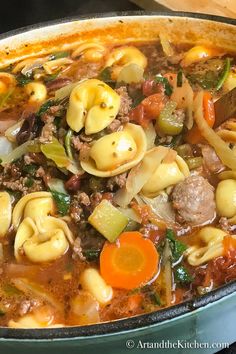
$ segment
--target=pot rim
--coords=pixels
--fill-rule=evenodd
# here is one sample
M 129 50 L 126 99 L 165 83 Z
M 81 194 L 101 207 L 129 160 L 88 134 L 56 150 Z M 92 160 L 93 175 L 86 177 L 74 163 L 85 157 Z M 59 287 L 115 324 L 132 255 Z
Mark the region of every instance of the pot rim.
M 236 26 L 236 19 L 224 17 L 224 16 L 213 15 L 200 13 L 187 12 L 177 11 L 165 11 L 161 12 L 155 11 L 150 11 L 139 10 L 135 11 L 123 11 L 87 14 L 79 16 L 72 16 L 66 17 L 59 19 L 40 22 L 15 29 L 0 34 L 0 41 L 4 39 L 30 31 L 44 27 L 48 27 L 61 24 L 68 23 L 76 21 L 93 20 L 106 18 L 125 17 L 132 17 L 137 16 L 141 17 L 143 16 L 174 17 L 183 17 L 206 20 L 216 22 L 224 23 Z
M 164 309 L 145 314 L 113 321 L 90 325 L 69 327 L 55 328 L 26 329 L 0 328 L 0 340 L 3 339 L 15 340 L 19 339 L 24 340 L 45 340 L 56 339 L 60 340 L 70 338 L 102 336 L 128 332 L 134 330 L 140 330 L 146 327 L 159 324 L 168 320 L 176 320 L 184 315 L 191 315 L 192 312 L 198 310 L 225 298 L 236 292 L 236 280 L 235 280 L 216 289 L 207 294 L 198 297 Z M 170 11 L 161 12 L 149 11 L 144 11 L 133 11 L 113 12 L 93 14 L 73 17 L 68 17 L 56 20 L 42 22 L 16 29 L 0 34 L 0 41 L 4 39 L 37 29 L 76 21 L 93 20 L 105 18 L 144 16 L 165 17 L 183 17 L 224 23 L 236 26 L 236 19 L 227 18 L 222 16 L 210 15 L 198 13 Z

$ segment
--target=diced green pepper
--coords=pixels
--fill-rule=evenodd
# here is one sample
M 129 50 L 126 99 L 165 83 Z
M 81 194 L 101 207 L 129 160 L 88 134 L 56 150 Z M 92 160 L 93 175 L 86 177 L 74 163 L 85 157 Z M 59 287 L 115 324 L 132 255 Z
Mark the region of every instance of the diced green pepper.
M 185 160 L 190 170 L 196 169 L 197 168 L 201 166 L 203 161 L 202 157 L 192 157 L 190 158 L 189 158 Z
M 176 103 L 172 101 L 169 101 L 161 112 L 160 115 L 157 120 L 156 126 L 158 130 L 162 133 L 169 135 L 179 135 L 183 128 L 183 120 L 178 118 L 174 113 L 173 115 L 173 113 L 176 108 Z
M 183 144 L 178 146 L 174 149 L 177 151 L 178 155 L 182 157 L 184 159 L 188 158 L 193 157 L 193 154 L 192 149 L 190 144 Z
M 128 218 L 116 208 L 107 200 L 102 200 L 100 204 L 94 209 L 93 213 L 89 216 L 88 220 L 90 224 L 110 242 L 114 242 L 128 224 Z

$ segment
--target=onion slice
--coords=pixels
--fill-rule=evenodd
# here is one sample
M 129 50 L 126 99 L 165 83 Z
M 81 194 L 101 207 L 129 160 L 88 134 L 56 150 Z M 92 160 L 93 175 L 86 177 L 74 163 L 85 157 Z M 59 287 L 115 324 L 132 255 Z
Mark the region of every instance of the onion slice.
M 126 186 L 119 190 L 115 195 L 114 200 L 118 205 L 122 207 L 126 207 L 136 195 L 140 192 L 142 188 L 149 179 L 160 164 L 167 155 L 170 149 L 162 146 L 159 146 L 147 151 L 143 159 L 138 165 L 131 169 L 126 182 Z
M 194 102 L 194 117 L 199 130 L 201 134 L 215 150 L 218 156 L 224 165 L 228 167 L 233 170 L 236 170 L 236 156 L 226 143 L 217 135 L 213 129 L 209 127 L 203 115 L 203 90 L 196 95 Z

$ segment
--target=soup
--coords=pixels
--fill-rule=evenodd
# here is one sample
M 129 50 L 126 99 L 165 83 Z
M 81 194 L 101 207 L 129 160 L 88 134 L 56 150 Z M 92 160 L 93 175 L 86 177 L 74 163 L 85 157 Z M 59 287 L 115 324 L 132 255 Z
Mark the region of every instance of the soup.
M 141 44 L 132 43 L 117 47 L 89 42 L 83 43 L 69 51 L 60 51 L 41 57 L 27 58 L 0 70 L 0 273 L 0 325 L 15 328 L 55 327 L 85 325 L 129 317 L 162 309 L 206 293 L 236 278 L 236 238 L 234 234 L 236 222 L 236 157 L 235 153 L 236 121 L 232 118 L 213 130 L 215 120 L 214 101 L 236 86 L 235 56 L 219 49 L 202 46 L 174 45 L 162 34 L 159 42 Z

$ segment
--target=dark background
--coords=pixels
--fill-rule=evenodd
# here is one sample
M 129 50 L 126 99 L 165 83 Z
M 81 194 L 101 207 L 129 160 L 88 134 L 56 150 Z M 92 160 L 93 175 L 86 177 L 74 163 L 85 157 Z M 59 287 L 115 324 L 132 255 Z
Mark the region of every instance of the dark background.
M 55 0 L 2 0 L 0 8 L 0 33 L 2 33 L 21 27 L 45 21 L 54 20 L 61 18 L 72 16 L 77 16 L 95 13 L 118 11 L 133 11 L 141 9 L 127 0 Z M 221 354 L 236 354 L 236 344 L 230 347 L 230 349 L 220 351 Z M 160 10 L 164 10 L 164 7 L 160 6 Z M 220 334 L 219 336 L 219 343 L 220 341 Z
M 55 0 L 1 0 L 0 13 L 0 33 L 24 26 L 50 20 L 71 16 L 77 16 L 91 13 L 102 12 L 123 11 L 141 9 L 127 0 Z

